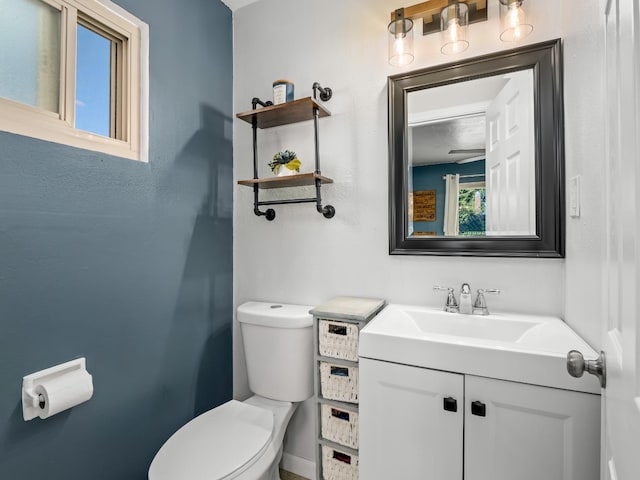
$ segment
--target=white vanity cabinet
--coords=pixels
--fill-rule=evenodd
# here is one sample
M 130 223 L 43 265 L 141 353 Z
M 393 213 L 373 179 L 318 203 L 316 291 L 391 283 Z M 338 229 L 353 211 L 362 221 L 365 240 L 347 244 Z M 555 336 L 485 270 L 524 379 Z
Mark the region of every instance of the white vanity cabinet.
M 390 478 L 454 480 L 598 480 L 600 472 L 600 395 L 532 385 L 360 358 L 360 478 L 368 480 L 386 480 Z

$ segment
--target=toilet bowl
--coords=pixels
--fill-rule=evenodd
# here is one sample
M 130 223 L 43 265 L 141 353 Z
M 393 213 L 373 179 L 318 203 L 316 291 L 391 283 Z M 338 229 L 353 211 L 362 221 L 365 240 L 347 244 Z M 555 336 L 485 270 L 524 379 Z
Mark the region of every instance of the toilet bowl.
M 149 480 L 279 480 L 279 465 L 286 428 L 299 402 L 311 397 L 313 392 L 312 373 L 313 351 L 312 318 L 308 312 L 313 307 L 255 302 L 248 302 L 238 307 L 238 319 L 242 330 L 250 389 L 255 395 L 242 402 L 232 400 L 198 416 L 182 427 L 169 438 L 155 456 L 148 473 Z

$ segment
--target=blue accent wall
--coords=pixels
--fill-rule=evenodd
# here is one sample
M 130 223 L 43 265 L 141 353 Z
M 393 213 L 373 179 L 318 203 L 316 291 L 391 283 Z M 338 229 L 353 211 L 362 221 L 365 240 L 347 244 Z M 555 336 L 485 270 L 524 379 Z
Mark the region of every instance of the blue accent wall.
M 232 388 L 232 19 L 230 10 L 217 0 L 116 0 L 121 5 L 150 25 L 150 163 L 141 163 L 0 132 L 0 478 L 4 480 L 143 480 L 156 451 L 175 430 L 193 417 L 232 398 Z M 22 376 L 84 355 L 94 382 L 94 397 L 88 402 L 44 420 L 23 421 L 20 396 Z
M 459 164 L 453 163 L 449 163 L 421 166 L 414 167 L 412 171 L 413 183 L 412 191 L 432 190 L 436 190 L 436 220 L 433 222 L 413 222 L 414 232 L 436 232 L 436 235 L 440 236 L 444 235 L 443 229 L 446 186 L 445 181 L 442 177 L 448 174 L 458 174 L 462 175 L 481 174 L 485 174 L 485 160 L 474 161 L 474 162 Z M 460 178 L 460 184 L 484 180 L 483 176 L 474 178 Z

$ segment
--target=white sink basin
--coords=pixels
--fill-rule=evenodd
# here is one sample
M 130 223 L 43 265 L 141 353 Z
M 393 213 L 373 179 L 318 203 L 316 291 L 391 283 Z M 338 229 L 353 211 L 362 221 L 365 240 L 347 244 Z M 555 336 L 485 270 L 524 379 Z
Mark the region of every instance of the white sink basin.
M 416 328 L 426 335 L 442 335 L 510 342 L 515 342 L 523 336 L 526 332 L 540 324 L 539 322 L 511 319 L 503 319 L 492 316 L 475 316 L 455 314 L 439 311 L 430 311 L 412 308 L 404 309 L 402 313 L 408 316 L 414 323 Z
M 560 319 L 554 317 L 514 314 L 464 315 L 426 307 L 390 304 L 362 330 L 360 337 L 359 355 L 363 357 L 423 367 L 585 392 L 600 393 L 598 379 L 590 374 L 578 379 L 570 376 L 566 370 L 566 354 L 570 349 L 580 350 L 587 359 L 596 359 L 597 353 Z

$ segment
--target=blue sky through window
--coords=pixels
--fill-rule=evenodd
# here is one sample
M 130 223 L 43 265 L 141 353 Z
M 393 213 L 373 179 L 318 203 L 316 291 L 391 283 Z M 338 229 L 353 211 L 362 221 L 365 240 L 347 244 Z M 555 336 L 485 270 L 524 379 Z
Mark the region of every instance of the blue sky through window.
M 76 90 L 76 128 L 108 137 L 110 132 L 111 54 L 111 41 L 82 25 L 78 25 L 77 34 L 77 67 Z

